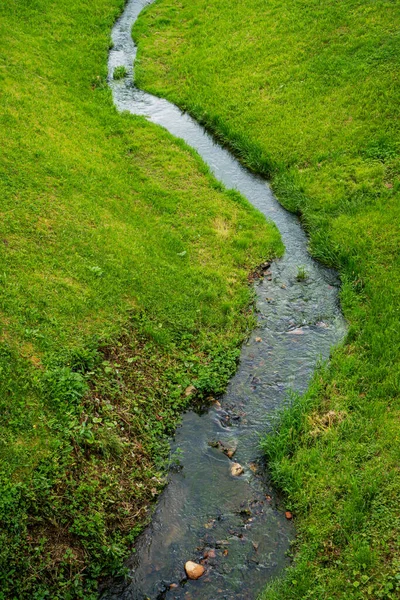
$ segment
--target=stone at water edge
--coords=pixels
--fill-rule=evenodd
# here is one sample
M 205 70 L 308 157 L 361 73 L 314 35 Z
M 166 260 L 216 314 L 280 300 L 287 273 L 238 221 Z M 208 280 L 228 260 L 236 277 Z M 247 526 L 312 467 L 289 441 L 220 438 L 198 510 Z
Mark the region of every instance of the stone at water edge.
M 189 579 L 196 580 L 200 578 L 204 573 L 205 572 L 205 568 L 203 566 L 192 561 L 187 561 L 185 564 L 185 571 Z
M 184 394 L 185 394 L 186 398 L 187 397 L 193 394 L 196 390 L 195 386 L 191 385 L 189 385 L 185 390 Z
M 237 476 L 241 475 L 244 471 L 243 467 L 238 463 L 233 463 L 231 466 L 231 473 L 233 476 Z

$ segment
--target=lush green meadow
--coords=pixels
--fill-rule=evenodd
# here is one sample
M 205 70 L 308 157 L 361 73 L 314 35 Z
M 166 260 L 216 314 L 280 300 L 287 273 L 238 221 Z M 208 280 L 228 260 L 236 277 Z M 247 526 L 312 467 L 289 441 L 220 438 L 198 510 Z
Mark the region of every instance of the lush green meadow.
M 285 579 L 266 591 L 265 599 L 399 598 L 400 589 L 400 428 L 399 415 L 400 365 L 400 141 L 399 131 L 400 87 L 400 3 L 393 1 L 328 0 L 322 3 L 316 0 L 239 0 L 233 3 L 222 0 L 159 0 L 141 16 L 133 34 L 139 45 L 138 86 L 166 97 L 193 114 L 223 141 L 252 169 L 268 176 L 280 201 L 291 210 L 299 212 L 310 236 L 310 249 L 314 256 L 339 270 L 343 281 L 342 306 L 350 327 L 346 345 L 335 353 L 329 367 L 318 374 L 308 394 L 283 415 L 277 434 L 264 440 L 274 482 L 286 493 L 298 530 L 294 564 Z
M 0 53 L 0 198 L 0 288 L 0 599 L 95 599 L 98 579 L 118 572 L 135 536 L 147 518 L 150 503 L 162 486 L 162 462 L 166 457 L 165 435 L 172 431 L 182 409 L 192 400 L 186 388 L 194 384 L 200 399 L 221 391 L 235 368 L 240 343 L 252 322 L 252 293 L 247 280 L 250 269 L 282 250 L 278 232 L 235 193 L 225 192 L 194 153 L 163 130 L 139 118 L 116 113 L 105 78 L 111 26 L 123 6 L 122 0 L 7 0 L 0 5 L 1 48 Z

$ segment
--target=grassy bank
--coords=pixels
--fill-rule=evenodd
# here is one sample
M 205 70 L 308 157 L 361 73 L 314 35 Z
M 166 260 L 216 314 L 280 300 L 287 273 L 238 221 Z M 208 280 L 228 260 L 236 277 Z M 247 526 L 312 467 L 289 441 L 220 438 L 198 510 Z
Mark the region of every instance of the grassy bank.
M 309 0 L 295 2 L 248 0 L 230 3 L 219 0 L 181 0 L 178 4 L 160 0 L 140 17 L 133 36 L 139 41 L 138 84 L 149 91 L 166 97 L 189 111 L 235 151 L 249 167 L 270 177 L 277 195 L 285 206 L 300 213 L 310 236 L 310 247 L 314 256 L 339 270 L 343 281 L 342 306 L 350 327 L 346 346 L 335 353 L 329 368 L 318 375 L 309 393 L 284 415 L 278 432 L 264 442 L 275 483 L 284 490 L 297 521 L 296 561 L 284 580 L 267 591 L 264 598 L 396 598 L 400 592 L 399 435 L 400 345 L 400 203 L 399 86 L 400 79 L 399 4 L 388 0 L 369 2 L 354 0 L 320 2 Z
M 112 24 L 123 6 L 122 0 L 7 0 L 0 5 L 0 73 L 1 105 L 0 336 L 0 599 L 95 599 L 98 579 L 118 572 L 133 540 L 147 518 L 150 503 L 162 486 L 162 463 L 166 455 L 165 435 L 172 431 L 183 408 L 192 400 L 187 388 L 194 385 L 200 399 L 221 391 L 235 368 L 239 344 L 251 323 L 251 290 L 246 282 L 249 270 L 281 249 L 278 233 L 237 194 L 224 191 L 193 152 L 159 128 L 142 119 L 116 113 L 106 82 L 106 62 Z

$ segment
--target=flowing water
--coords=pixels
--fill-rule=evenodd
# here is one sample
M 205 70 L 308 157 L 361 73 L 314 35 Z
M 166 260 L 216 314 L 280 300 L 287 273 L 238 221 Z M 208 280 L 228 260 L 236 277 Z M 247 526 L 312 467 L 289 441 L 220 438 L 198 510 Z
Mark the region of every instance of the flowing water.
M 342 339 L 345 333 L 345 325 L 338 303 L 338 281 L 335 273 L 315 262 L 307 253 L 307 239 L 296 217 L 283 209 L 274 197 L 266 181 L 250 173 L 225 149 L 219 146 L 207 132 L 189 116 L 167 101 L 137 90 L 133 82 L 133 67 L 136 51 L 131 35 L 132 25 L 147 2 L 143 0 L 129 0 L 122 16 L 116 23 L 112 33 L 113 47 L 109 56 L 109 81 L 118 110 L 145 116 L 195 148 L 217 178 L 228 188 L 236 189 L 279 228 L 286 250 L 283 258 L 274 261 L 256 285 L 258 326 L 242 350 L 240 365 L 223 398 L 204 414 L 186 413 L 171 445 L 171 452 L 179 453 L 180 467 L 171 469 L 167 486 L 159 499 L 151 524 L 137 541 L 136 551 L 128 562 L 131 578 L 125 582 L 113 584 L 103 598 L 128 600 L 161 599 L 213 600 L 254 599 L 269 580 L 288 563 L 286 554 L 294 534 L 293 523 L 287 519 L 276 495 L 270 490 L 259 447 L 259 438 L 270 428 L 272 417 L 292 392 L 305 392 L 318 361 L 329 359 L 330 349 Z M 185 579 L 184 564 L 188 559 L 198 562 L 203 559 L 206 573 L 197 582 Z M 128 76 L 121 80 L 112 80 L 114 67 L 126 66 Z M 235 461 L 245 469 L 239 477 L 231 475 L 231 466 Z M 304 268 L 306 279 L 298 280 L 298 268 Z

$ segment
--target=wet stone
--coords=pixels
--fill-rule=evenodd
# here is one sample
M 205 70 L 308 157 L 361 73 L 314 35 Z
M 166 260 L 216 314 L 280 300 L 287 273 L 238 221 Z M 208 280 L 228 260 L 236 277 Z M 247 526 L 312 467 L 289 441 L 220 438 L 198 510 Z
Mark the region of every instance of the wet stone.
M 231 466 L 231 474 L 234 476 L 240 476 L 244 471 L 243 467 L 238 463 L 233 463 Z
M 205 570 L 204 566 L 200 564 L 196 563 L 192 561 L 187 561 L 185 564 L 185 571 L 189 579 L 196 580 L 198 579 L 204 574 Z
M 237 441 L 222 442 L 218 440 L 219 441 L 209 442 L 210 446 L 218 449 L 222 451 L 228 458 L 232 458 L 234 455 L 236 451 L 237 447 Z

